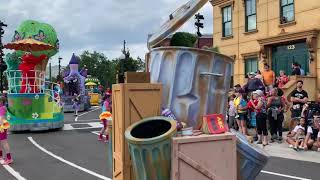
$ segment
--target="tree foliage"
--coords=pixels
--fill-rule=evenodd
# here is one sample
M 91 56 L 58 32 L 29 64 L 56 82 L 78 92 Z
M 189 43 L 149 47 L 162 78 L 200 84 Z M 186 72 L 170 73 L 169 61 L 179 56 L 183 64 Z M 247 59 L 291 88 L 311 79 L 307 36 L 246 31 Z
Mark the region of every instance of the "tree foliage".
M 190 47 L 194 47 L 195 42 L 197 41 L 197 37 L 193 34 L 185 32 L 179 32 L 175 33 L 172 37 L 170 42 L 170 46 L 177 46 Z
M 85 67 L 86 68 L 88 69 L 88 74 L 99 79 L 100 83 L 105 87 L 110 87 L 113 85 L 112 84 L 116 83 L 116 74 L 128 71 L 143 71 L 144 69 L 144 63 L 141 58 L 138 57 L 137 59 L 131 58 L 129 52 L 128 52 L 127 56 L 123 61 L 118 58 L 110 60 L 102 53 L 101 53 L 94 51 L 95 52 L 84 51 L 80 56 L 80 64 L 79 68 L 81 69 Z M 122 70 L 123 67 L 123 71 Z

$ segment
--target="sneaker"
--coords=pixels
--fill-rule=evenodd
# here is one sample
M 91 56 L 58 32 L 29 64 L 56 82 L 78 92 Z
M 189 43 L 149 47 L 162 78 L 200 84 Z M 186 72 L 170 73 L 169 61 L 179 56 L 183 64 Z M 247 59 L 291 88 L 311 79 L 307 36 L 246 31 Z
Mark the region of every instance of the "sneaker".
M 256 136 L 254 136 L 253 139 L 253 141 L 258 141 L 258 137 Z
M 293 145 L 291 144 L 289 144 L 289 148 L 293 148 Z
M 99 135 L 98 137 L 98 141 L 102 141 L 103 139 L 103 137 Z
M 11 160 L 7 159 L 5 160 L 0 164 L 4 165 L 8 165 L 13 163 L 13 161 L 14 160 L 10 159 Z
M 262 141 L 258 141 L 257 144 L 262 144 Z
M 296 147 L 292 148 L 296 151 L 298 151 L 298 148 Z

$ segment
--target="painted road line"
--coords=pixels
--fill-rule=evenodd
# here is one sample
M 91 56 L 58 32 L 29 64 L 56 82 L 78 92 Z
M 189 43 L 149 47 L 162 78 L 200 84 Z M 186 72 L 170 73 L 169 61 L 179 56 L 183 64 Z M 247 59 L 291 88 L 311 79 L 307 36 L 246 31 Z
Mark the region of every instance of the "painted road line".
M 266 171 L 261 171 L 261 173 L 269 174 L 272 175 L 284 177 L 292 179 L 303 180 L 313 180 L 311 179 L 304 178 L 293 176 L 283 174 L 277 173 Z
M 20 173 L 16 172 L 13 168 L 8 165 L 3 165 L 4 168 L 12 175 L 18 180 L 27 180 L 25 178 L 20 175 Z
M 34 141 L 32 137 L 28 137 L 29 141 L 35 146 L 42 151 L 49 155 L 58 160 L 75 168 L 92 175 L 98 178 L 105 180 L 113 180 L 109 178 L 94 172 L 90 170 L 89 170 L 77 165 L 76 164 L 66 160 L 59 156 L 58 156 L 47 150 L 41 146 L 36 142 Z
M 80 114 L 76 117 L 75 118 L 76 123 L 77 122 L 79 117 L 80 117 L 91 112 L 95 111 L 99 109 L 101 109 L 101 107 L 97 106 L 98 107 L 94 109 Z M 95 105 L 95 107 L 96 107 L 96 106 Z

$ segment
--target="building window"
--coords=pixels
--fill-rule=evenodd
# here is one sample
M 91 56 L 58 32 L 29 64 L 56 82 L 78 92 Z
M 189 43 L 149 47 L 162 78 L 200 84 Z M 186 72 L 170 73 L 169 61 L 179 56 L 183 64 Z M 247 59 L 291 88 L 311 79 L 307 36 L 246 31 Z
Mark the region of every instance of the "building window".
M 227 6 L 222 9 L 223 15 L 223 27 L 222 32 L 223 30 L 223 37 L 227 37 L 232 35 L 232 11 L 231 6 Z
M 246 0 L 245 3 L 246 1 L 245 8 L 245 12 L 246 20 L 245 18 L 246 22 L 245 20 L 246 25 L 245 28 L 246 32 L 247 32 L 251 31 L 256 30 L 257 26 L 256 11 L 256 0 Z
M 281 3 L 280 6 L 281 6 L 280 9 L 281 18 L 280 20 L 281 24 L 287 23 L 293 21 L 294 21 L 294 0 L 281 0 L 280 3 Z
M 258 58 L 256 57 L 251 57 L 249 58 L 245 58 L 245 77 L 247 78 L 248 73 L 252 72 L 256 72 L 258 69 Z

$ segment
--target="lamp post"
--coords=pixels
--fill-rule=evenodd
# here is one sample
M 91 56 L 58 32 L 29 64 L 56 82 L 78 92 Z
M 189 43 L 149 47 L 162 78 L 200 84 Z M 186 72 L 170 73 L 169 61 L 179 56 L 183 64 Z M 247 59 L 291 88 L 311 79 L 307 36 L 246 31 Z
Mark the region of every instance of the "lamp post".
M 60 57 L 58 58 L 59 62 L 58 60 L 59 63 L 58 68 L 58 78 L 57 78 L 59 82 L 61 79 L 61 62 L 62 58 Z
M 118 83 L 124 83 L 124 61 L 126 58 L 125 54 L 121 54 L 119 58 L 120 59 L 120 63 L 121 67 L 120 65 L 120 71 L 118 77 Z
M 3 72 L 7 69 L 7 65 L 6 64 L 3 60 L 4 53 L 3 52 L 3 48 L 2 39 L 4 32 L 4 31 L 3 27 L 7 27 L 6 23 L 5 25 L 1 20 L 0 22 L 0 90 L 2 94 L 3 92 Z

